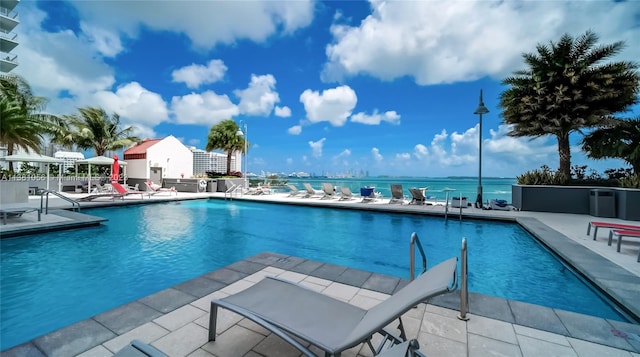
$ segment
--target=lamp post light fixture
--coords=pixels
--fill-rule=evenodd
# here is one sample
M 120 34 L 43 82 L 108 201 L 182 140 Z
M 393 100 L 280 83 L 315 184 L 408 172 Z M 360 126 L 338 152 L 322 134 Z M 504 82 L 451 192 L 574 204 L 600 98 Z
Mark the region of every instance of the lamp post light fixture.
M 247 125 L 245 121 L 240 121 L 239 128 L 236 134 L 238 136 L 244 137 L 244 171 L 243 173 L 245 190 L 248 190 L 248 179 L 247 175 L 248 171 L 248 150 L 247 144 L 248 146 L 248 139 L 247 141 L 248 135 Z
M 476 208 L 483 208 L 483 199 L 482 176 L 482 115 L 490 112 L 485 106 L 483 102 L 483 94 L 481 89 L 480 91 L 479 104 L 477 108 L 474 113 L 479 115 L 479 155 L 478 159 L 479 165 L 478 181 L 477 196 L 475 204 Z

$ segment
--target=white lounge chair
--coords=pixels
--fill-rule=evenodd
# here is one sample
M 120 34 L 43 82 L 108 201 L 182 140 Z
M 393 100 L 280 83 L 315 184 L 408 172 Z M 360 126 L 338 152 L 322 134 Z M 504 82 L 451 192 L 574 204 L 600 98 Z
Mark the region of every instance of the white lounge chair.
M 340 200 L 349 200 L 353 199 L 353 194 L 349 187 L 343 186 L 341 186 L 341 195 L 339 199 Z
M 389 204 L 393 204 L 398 203 L 403 204 L 404 202 L 404 198 L 403 189 L 401 184 L 392 184 L 390 185 L 392 198 L 390 199 Z
M 336 192 L 335 188 L 332 184 L 328 183 L 324 183 L 322 184 L 322 188 L 324 195 L 320 198 L 323 199 L 331 199 L 335 197 L 336 197 Z

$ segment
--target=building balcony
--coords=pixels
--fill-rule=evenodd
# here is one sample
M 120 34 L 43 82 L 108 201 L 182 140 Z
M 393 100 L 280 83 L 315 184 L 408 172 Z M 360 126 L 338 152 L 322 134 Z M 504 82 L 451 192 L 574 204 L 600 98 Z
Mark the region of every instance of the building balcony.
M 0 2 L 0 11 L 10 12 L 11 11 L 15 8 L 20 1 L 18 0 L 2 0 L 2 2 Z
M 7 53 L 11 52 L 15 47 L 19 44 L 17 40 L 17 34 L 12 32 L 5 33 L 5 32 L 0 31 L 0 52 Z
M 9 72 L 18 66 L 17 58 L 17 54 L 12 56 L 8 53 L 0 52 L 0 72 L 6 73 Z
M 5 8 L 0 8 L 0 30 L 7 32 L 11 31 L 19 24 L 18 15 L 16 12 L 9 11 L 5 11 Z M 5 1 L 3 0 L 3 5 Z

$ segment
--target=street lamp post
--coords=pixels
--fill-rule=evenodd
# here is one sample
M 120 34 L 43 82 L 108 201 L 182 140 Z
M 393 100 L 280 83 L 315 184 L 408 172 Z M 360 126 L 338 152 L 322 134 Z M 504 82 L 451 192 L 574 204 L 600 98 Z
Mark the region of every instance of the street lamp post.
M 244 171 L 243 173 L 245 190 L 249 189 L 248 188 L 248 179 L 247 175 L 248 171 L 248 139 L 248 133 L 247 126 L 246 122 L 242 121 L 240 121 L 239 128 L 236 134 L 238 136 L 244 137 Z
M 483 101 L 482 88 L 480 92 L 479 104 L 477 108 L 474 113 L 479 115 L 479 156 L 478 160 L 479 162 L 478 185 L 477 192 L 477 196 L 475 204 L 476 208 L 482 208 L 483 202 L 482 176 L 482 115 L 490 112 L 484 105 Z

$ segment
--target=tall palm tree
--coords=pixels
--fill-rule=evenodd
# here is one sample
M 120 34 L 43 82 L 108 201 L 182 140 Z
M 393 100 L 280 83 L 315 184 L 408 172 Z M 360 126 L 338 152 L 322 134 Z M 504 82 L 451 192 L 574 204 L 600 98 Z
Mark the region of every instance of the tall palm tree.
M 623 42 L 597 46 L 598 36 L 590 30 L 576 39 L 565 33 L 556 44 L 551 41 L 549 45 L 537 44 L 537 53 L 522 54 L 529 69 L 516 71 L 512 76 L 503 80 L 503 84 L 510 87 L 501 94 L 500 104 L 503 109 L 503 121 L 511 126 L 510 136 L 519 137 L 528 136 L 537 137 L 552 135 L 557 137 L 559 156 L 559 173 L 566 178 L 570 177 L 571 160 L 569 135 L 582 129 L 595 127 L 603 124 L 615 113 L 623 111 L 638 101 L 639 81 L 638 64 L 634 62 L 603 62 L 621 51 L 624 46 Z
M 635 174 L 640 174 L 640 117 L 635 119 L 629 119 L 625 120 L 617 119 L 612 120 L 610 125 L 598 129 L 585 136 L 582 141 L 582 149 L 587 153 L 588 157 L 596 159 L 613 158 L 618 158 L 623 160 L 631 165 Z
M 66 122 L 66 126 L 62 131 L 58 132 L 55 141 L 66 145 L 73 144 L 82 149 L 93 149 L 96 156 L 103 156 L 107 151 L 122 149 L 140 141 L 140 139 L 132 134 L 135 129 L 132 125 L 122 129 L 119 115 L 115 113 L 110 116 L 102 108 L 90 107 L 78 108 L 79 114 L 64 117 Z
M 231 120 L 224 120 L 211 127 L 208 135 L 208 139 L 206 147 L 207 151 L 218 149 L 224 150 L 227 154 L 227 159 L 226 174 L 229 175 L 231 170 L 231 155 L 236 151 L 244 152 L 246 146 L 244 141 L 246 140 L 244 136 L 239 136 L 238 133 L 239 128 L 235 121 Z
M 21 148 L 28 152 L 33 151 L 40 154 L 44 134 L 50 131 L 54 121 L 58 118 L 53 115 L 43 113 L 47 102 L 46 98 L 34 96 L 30 87 L 26 80 L 16 75 L 1 75 L 0 80 L 0 143 L 7 145 L 7 154 L 11 156 L 16 148 Z M 13 171 L 13 163 L 9 161 L 9 171 Z

